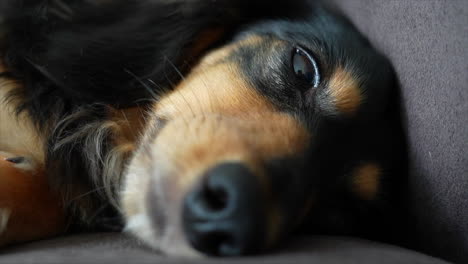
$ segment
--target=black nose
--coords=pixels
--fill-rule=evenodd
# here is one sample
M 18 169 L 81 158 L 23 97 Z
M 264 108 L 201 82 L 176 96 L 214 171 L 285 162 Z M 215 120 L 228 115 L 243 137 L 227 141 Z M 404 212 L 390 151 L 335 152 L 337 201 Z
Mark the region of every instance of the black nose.
M 263 227 L 264 217 L 262 197 L 258 178 L 245 166 L 240 163 L 224 163 L 209 170 L 204 177 L 203 182 L 188 194 L 185 199 L 183 213 L 185 233 L 188 239 L 194 248 L 208 255 L 227 256 L 234 256 L 250 254 L 254 253 L 261 248 L 264 235 Z

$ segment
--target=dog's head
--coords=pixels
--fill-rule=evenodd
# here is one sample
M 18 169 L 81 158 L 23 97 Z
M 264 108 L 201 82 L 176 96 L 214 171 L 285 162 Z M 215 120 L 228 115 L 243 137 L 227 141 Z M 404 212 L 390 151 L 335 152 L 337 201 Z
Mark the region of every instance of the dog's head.
M 219 255 L 236 255 L 253 253 L 272 246 L 302 223 L 306 217 L 311 219 L 304 224 L 318 232 L 358 232 L 362 227 L 377 224 L 371 213 L 385 195 L 385 179 L 391 170 L 392 126 L 388 111 L 390 91 L 394 84 L 392 71 L 388 61 L 384 58 L 344 19 L 318 8 L 311 15 L 296 21 L 266 21 L 244 29 L 227 44 L 208 52 L 172 92 L 166 95 L 150 109 L 148 126 L 139 148 L 129 165 L 122 191 L 122 203 L 127 223 L 126 229 L 168 254 L 192 254 L 194 248 L 206 254 Z
M 399 129 L 393 100 L 395 84 L 391 65 L 345 18 L 333 12 L 295 0 L 288 5 L 270 1 L 224 0 L 220 1 L 80 0 L 66 2 L 58 1 L 9 1 L 18 14 L 8 18 L 8 38 L 0 43 L 7 51 L 3 61 L 24 85 L 25 106 L 38 123 L 50 123 L 51 116 L 59 120 L 91 104 L 102 103 L 116 107 L 126 107 L 149 97 L 155 101 L 147 110 L 145 128 L 126 170 L 120 191 L 121 205 L 127 230 L 165 253 L 183 255 L 201 253 L 226 256 L 248 254 L 271 248 L 300 225 L 316 233 L 357 234 L 371 236 L 390 230 L 387 225 L 392 221 L 391 195 L 392 179 L 399 171 Z M 110 117 L 106 112 L 89 107 L 91 114 L 82 114 L 67 127 L 53 130 L 66 133 L 63 137 L 51 135 L 47 146 L 64 145 L 62 140 L 77 130 L 68 148 L 49 150 L 48 161 L 66 159 L 62 167 L 60 178 L 83 181 L 82 168 L 102 166 L 101 156 L 83 155 L 84 151 L 110 150 L 100 147 L 104 132 L 98 130 L 99 137 L 90 136 L 91 148 L 80 148 L 83 134 L 93 130 L 89 123 L 100 125 Z M 99 178 L 101 169 L 89 173 Z M 103 183 L 102 179 L 91 178 L 90 182 Z

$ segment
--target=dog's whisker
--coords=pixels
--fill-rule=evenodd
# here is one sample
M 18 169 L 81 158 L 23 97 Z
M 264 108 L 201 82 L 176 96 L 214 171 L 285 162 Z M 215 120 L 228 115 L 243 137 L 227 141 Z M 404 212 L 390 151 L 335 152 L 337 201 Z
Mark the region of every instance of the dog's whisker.
M 100 186 L 102 187 L 98 187 L 86 192 L 74 197 L 74 198 L 68 200 L 68 204 L 69 202 L 70 204 L 77 200 L 81 199 L 92 194 L 100 191 L 106 188 L 105 186 Z
M 186 120 L 184 115 L 184 111 L 178 107 L 178 104 L 172 100 L 173 99 L 169 96 L 168 98 L 171 102 L 171 104 L 178 113 L 180 117 L 182 117 L 184 122 L 187 127 L 188 125 L 188 124 Z M 152 79 L 149 79 L 147 80 L 161 91 L 165 91 L 168 93 L 170 92 L 169 89 L 162 88 L 161 86 L 155 83 Z M 193 110 L 191 108 L 191 110 L 193 114 Z M 167 80 L 170 82 L 171 82 L 169 79 Z M 173 86 L 172 82 L 171 85 Z M 188 105 L 189 107 L 191 106 L 189 105 Z M 152 112 L 148 113 L 149 114 Z
M 172 89 L 176 88 L 176 84 L 173 81 L 168 74 L 166 70 L 166 62 L 168 62 L 168 60 L 164 59 L 163 61 L 164 65 L 163 70 L 164 76 L 170 85 L 171 89 Z
M 210 110 L 214 113 L 216 110 L 214 106 L 213 100 L 217 100 L 219 99 L 215 96 L 213 96 L 213 93 L 211 89 L 210 90 L 206 82 L 207 74 L 206 70 L 202 67 L 201 68 L 202 74 L 201 76 L 203 85 L 207 88 L 208 94 L 208 99 L 210 106 Z M 219 103 L 219 101 L 215 102 L 218 103 Z
M 127 116 L 126 112 L 124 110 L 120 110 L 122 117 L 123 115 L 124 121 L 129 128 L 131 125 L 131 123 Z M 138 138 L 140 135 L 136 134 L 139 132 L 137 132 L 133 129 L 129 129 L 131 134 L 134 138 Z M 138 120 L 140 123 L 141 126 L 141 120 Z
M 171 61 L 165 55 L 164 63 L 169 62 L 170 66 L 175 70 L 182 80 L 185 80 L 185 77 L 183 75 Z M 189 104 L 184 95 L 179 91 L 177 91 L 181 96 L 186 103 L 192 113 L 192 115 L 195 115 L 195 113 L 193 109 L 191 104 Z M 184 110 L 183 112 L 182 109 L 178 109 L 178 110 L 181 115 L 179 115 L 183 118 L 184 124 L 185 122 L 186 127 L 188 127 L 188 123 L 186 119 L 187 118 L 184 114 Z M 167 75 L 166 71 L 164 71 L 165 73 L 166 79 L 170 82 L 171 86 L 177 90 L 177 88 L 175 84 L 173 84 L 171 80 Z M 179 104 L 175 104 L 173 101 L 171 104 L 177 108 L 177 105 Z M 198 96 L 194 95 L 197 100 L 198 100 Z M 200 101 L 197 102 L 199 102 L 198 106 L 200 106 L 201 108 Z M 198 112 L 203 112 L 201 111 L 200 111 Z
M 147 81 L 156 87 L 157 89 L 156 91 L 161 94 L 157 94 L 160 96 L 162 96 L 168 93 L 172 90 L 171 87 L 170 87 L 166 85 L 163 86 L 157 83 L 151 78 L 147 78 Z
M 203 113 L 202 108 L 201 110 L 202 106 L 201 101 L 200 101 L 198 96 L 197 95 L 193 90 L 194 89 L 190 89 L 194 97 L 197 101 L 197 106 L 201 109 L 199 109 L 198 113 Z M 185 79 L 185 77 L 183 75 L 177 68 L 169 59 L 170 58 L 165 57 L 165 61 L 166 59 L 169 63 L 179 75 L 184 81 Z M 185 97 L 182 93 L 179 92 L 181 96 L 186 102 L 192 113 L 192 115 L 196 115 L 195 114 L 192 108 L 191 104 L 188 103 Z
M 189 104 L 189 103 L 182 92 L 180 90 L 176 89 L 176 90 L 182 98 L 187 106 L 188 106 L 190 111 L 191 111 L 193 117 L 194 115 L 195 117 L 195 113 L 193 109 L 191 104 Z M 165 58 L 178 74 L 182 80 L 185 80 L 185 78 L 178 68 L 172 62 L 166 55 Z
M 201 78 L 202 76 L 201 80 L 205 88 L 207 89 L 208 93 L 208 102 L 210 106 L 210 110 L 214 113 L 215 111 L 212 100 L 210 99 L 212 99 L 210 95 L 211 94 L 211 90 L 210 88 L 205 81 L 205 77 L 203 73 L 205 73 L 205 68 L 204 70 L 202 66 L 201 68 L 202 72 Z M 200 101 L 197 95 L 193 89 L 191 89 L 191 91 L 193 95 L 197 100 L 197 102 L 200 107 L 202 106 Z M 187 66 L 189 66 L 189 64 L 185 59 L 184 64 Z M 205 111 L 201 111 L 199 112 L 203 115 L 205 115 Z
M 65 13 L 70 16 L 74 14 L 74 13 L 73 9 L 61 0 L 53 0 L 53 1 L 58 8 L 59 9 Z
M 171 96 L 167 97 L 167 98 L 171 103 L 172 107 L 174 107 L 174 108 L 178 113 L 179 114 L 178 117 L 182 119 L 186 127 L 189 127 L 189 124 L 186 118 L 187 118 L 185 114 L 184 116 L 184 112 L 183 109 L 179 108 L 178 104 L 174 100 Z
M 171 100 L 170 96 L 169 99 L 170 100 L 172 101 L 172 105 L 180 115 L 183 119 L 187 127 L 188 125 L 188 124 L 186 120 L 184 115 L 182 114 L 184 113 L 182 109 L 178 108 L 178 104 L 177 104 Z M 167 89 L 161 88 L 161 86 L 155 83 L 152 79 L 148 79 L 152 84 L 159 88 L 159 90 L 163 91 L 166 90 L 167 92 L 171 92 Z M 189 106 L 187 102 L 187 104 L 192 112 L 193 114 L 193 110 L 190 105 Z
M 150 87 L 139 77 L 129 70 L 128 69 L 124 69 L 124 71 L 130 75 L 142 85 L 150 94 L 155 100 L 158 100 L 159 98 L 158 96 L 151 87 Z
M 101 212 L 102 212 L 109 206 L 106 204 L 102 205 L 99 208 L 95 209 L 94 213 L 90 216 L 88 217 L 88 221 L 92 223 L 93 222 L 94 222 Z
M 42 75 L 53 83 L 59 87 L 63 89 L 71 94 L 75 94 L 75 92 L 67 87 L 67 85 L 66 85 L 59 80 L 54 76 L 44 67 L 35 63 L 30 59 L 26 57 L 24 59 L 34 68 Z
M 150 78 L 147 78 L 147 81 L 151 83 L 153 86 L 157 88 L 155 92 L 158 94 L 158 98 L 160 98 L 171 91 L 170 90 L 168 87 L 159 85 Z
M 164 58 L 173 68 L 182 80 L 185 80 L 185 78 L 181 71 L 177 68 L 173 62 L 166 56 L 164 56 Z

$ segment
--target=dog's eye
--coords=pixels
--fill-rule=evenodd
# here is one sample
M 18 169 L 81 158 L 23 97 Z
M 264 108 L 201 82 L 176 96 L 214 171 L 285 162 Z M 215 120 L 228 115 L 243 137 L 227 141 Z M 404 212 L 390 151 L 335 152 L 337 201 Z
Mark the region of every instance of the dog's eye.
M 293 51 L 292 60 L 292 67 L 296 77 L 304 81 L 309 85 L 315 88 L 319 85 L 320 81 L 320 76 L 318 67 L 316 62 L 314 58 L 306 51 L 300 47 L 296 47 Z

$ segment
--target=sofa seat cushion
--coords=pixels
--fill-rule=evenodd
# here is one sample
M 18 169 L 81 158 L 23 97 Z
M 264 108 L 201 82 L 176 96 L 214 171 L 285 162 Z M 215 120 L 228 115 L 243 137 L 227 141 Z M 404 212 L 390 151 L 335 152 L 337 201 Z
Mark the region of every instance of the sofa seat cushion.
M 145 247 L 134 239 L 119 233 L 96 233 L 71 236 L 42 241 L 38 241 L 18 246 L 6 248 L 0 251 L 0 264 L 25 263 L 65 263 L 69 264 L 80 263 L 98 263 L 102 264 L 109 263 L 115 264 L 124 263 L 191 263 L 195 264 L 210 263 L 219 263 L 222 259 L 183 259 L 163 257 L 156 252 Z M 340 264 L 355 263 L 363 264 L 370 263 L 388 264 L 409 263 L 416 264 L 420 263 L 431 264 L 447 263 L 442 260 L 413 251 L 390 245 L 347 237 L 298 237 L 291 240 L 279 250 L 262 256 L 228 259 L 223 259 L 222 262 L 231 263 L 293 263 L 297 264 L 304 263 Z

